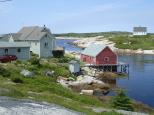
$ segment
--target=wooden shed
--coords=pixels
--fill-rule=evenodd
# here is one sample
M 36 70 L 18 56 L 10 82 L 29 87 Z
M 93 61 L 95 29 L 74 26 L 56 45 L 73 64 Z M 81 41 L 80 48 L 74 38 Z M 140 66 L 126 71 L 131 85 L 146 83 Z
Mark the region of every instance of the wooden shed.
M 69 68 L 70 72 L 75 74 L 80 72 L 80 65 L 79 61 L 75 60 L 73 60 L 69 62 Z
M 119 62 L 117 61 L 118 59 L 118 58 L 116 54 L 116 53 L 113 52 L 110 47 L 102 45 L 97 44 L 93 44 L 88 47 L 82 52 L 81 53 L 81 60 L 87 63 L 87 64 L 98 65 L 115 65 Z

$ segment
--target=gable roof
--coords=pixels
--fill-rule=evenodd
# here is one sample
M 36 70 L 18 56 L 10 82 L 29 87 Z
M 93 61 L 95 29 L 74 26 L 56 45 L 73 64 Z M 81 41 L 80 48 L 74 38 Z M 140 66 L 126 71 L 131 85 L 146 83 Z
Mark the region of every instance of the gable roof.
M 16 34 L 20 35 L 15 39 L 18 40 L 39 40 L 43 37 L 49 32 L 50 32 L 49 29 L 45 28 L 45 27 L 31 26 L 32 27 L 24 27 Z
M 19 37 L 20 35 L 21 34 L 11 33 L 9 34 L 5 34 L 0 37 L 0 43 L 1 41 L 4 42 L 8 42 L 11 36 L 12 36 L 13 39 L 15 39 Z
M 31 47 L 29 46 L 31 45 L 26 42 L 0 42 L 0 48 L 11 48 L 15 47 L 13 48 L 18 47 Z
M 107 47 L 107 46 L 102 45 L 98 44 L 91 44 L 89 47 L 85 48 L 86 49 L 82 52 L 80 53 L 82 54 L 94 57 L 96 57 L 103 49 Z
M 0 39 L 0 41 L 8 41 L 8 40 L 10 37 L 11 35 L 15 41 L 37 41 L 41 40 L 44 36 L 48 34 L 48 36 L 52 38 L 52 37 L 51 33 L 49 29 L 45 27 L 33 26 L 29 26 L 31 27 L 24 27 L 17 33 L 13 33 L 4 35 L 3 38 Z
M 134 27 L 134 30 L 132 31 L 137 32 L 147 32 L 147 27 Z

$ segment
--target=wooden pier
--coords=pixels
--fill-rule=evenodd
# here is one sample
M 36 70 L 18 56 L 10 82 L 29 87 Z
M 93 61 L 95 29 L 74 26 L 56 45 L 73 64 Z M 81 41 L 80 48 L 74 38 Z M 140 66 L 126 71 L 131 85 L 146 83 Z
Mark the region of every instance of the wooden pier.
M 107 72 L 114 72 L 118 73 L 129 74 L 129 64 L 124 63 L 120 62 L 117 64 L 99 64 L 101 65 L 88 64 L 82 67 L 85 67 L 94 68 L 98 71 Z

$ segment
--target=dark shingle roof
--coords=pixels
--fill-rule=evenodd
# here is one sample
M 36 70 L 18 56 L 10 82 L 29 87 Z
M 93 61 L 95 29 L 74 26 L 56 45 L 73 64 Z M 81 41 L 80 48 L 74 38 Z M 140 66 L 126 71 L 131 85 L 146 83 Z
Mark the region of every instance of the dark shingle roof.
M 133 31 L 136 32 L 147 32 L 147 27 L 134 27 Z
M 34 26 L 30 27 L 24 27 L 17 33 L 21 35 L 17 37 L 17 40 L 39 40 L 43 37 L 49 32 L 50 32 L 50 30 L 46 28 L 42 27 Z
M 11 35 L 15 41 L 26 41 L 35 40 L 33 41 L 37 40 L 38 41 L 46 35 L 48 34 L 48 36 L 52 38 L 52 35 L 49 29 L 45 27 L 33 26 L 29 26 L 31 27 L 23 27 L 18 33 L 14 33 L 3 35 L 3 37 L 0 37 L 0 41 L 8 41 Z

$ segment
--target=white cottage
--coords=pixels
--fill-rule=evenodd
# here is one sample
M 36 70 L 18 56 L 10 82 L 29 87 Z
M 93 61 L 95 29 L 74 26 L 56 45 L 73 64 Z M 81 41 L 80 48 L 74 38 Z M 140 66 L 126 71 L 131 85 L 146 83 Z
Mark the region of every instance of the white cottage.
M 38 54 L 40 58 L 52 57 L 53 56 L 52 52 L 55 48 L 56 47 L 55 42 L 55 38 L 48 28 L 47 29 L 44 25 L 44 27 L 34 26 L 30 26 L 32 27 L 23 27 L 18 33 L 9 35 L 5 35 L 4 37 L 0 39 L 0 41 L 19 42 L 28 42 L 30 45 L 30 51 L 31 51 L 36 54 Z
M 143 35 L 147 35 L 147 27 L 134 27 L 133 29 L 133 33 L 134 37 L 136 35 L 142 36 Z
M 18 60 L 26 60 L 30 59 L 30 45 L 28 43 L 22 42 L 0 42 L 0 56 L 7 55 L 16 55 Z

